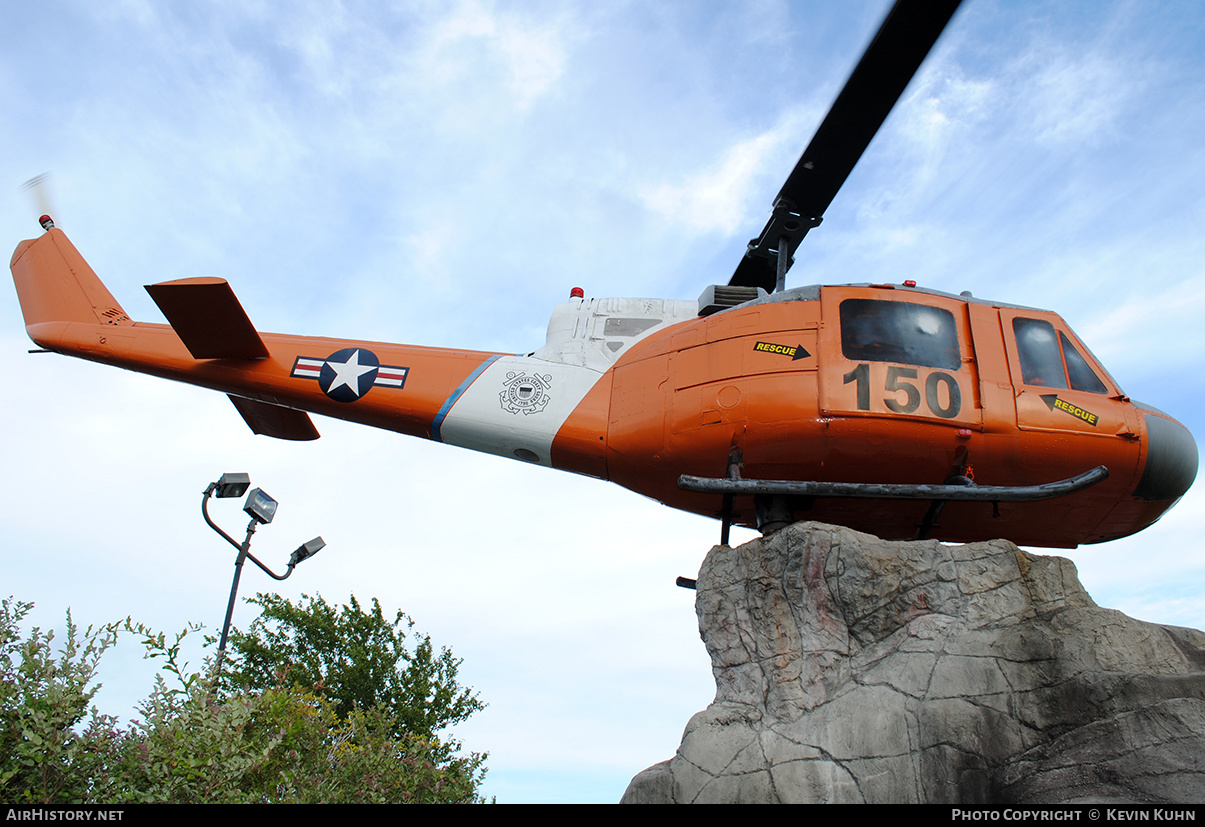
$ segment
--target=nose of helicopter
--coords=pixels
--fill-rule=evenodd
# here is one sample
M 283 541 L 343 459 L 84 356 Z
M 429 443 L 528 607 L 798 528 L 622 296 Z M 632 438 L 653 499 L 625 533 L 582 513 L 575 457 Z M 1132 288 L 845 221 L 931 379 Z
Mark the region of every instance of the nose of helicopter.
M 1134 492 L 1136 498 L 1150 502 L 1179 500 L 1194 482 L 1198 467 L 1198 450 L 1191 433 L 1180 423 L 1146 406 L 1139 405 L 1146 425 L 1148 445 L 1146 462 L 1142 476 Z

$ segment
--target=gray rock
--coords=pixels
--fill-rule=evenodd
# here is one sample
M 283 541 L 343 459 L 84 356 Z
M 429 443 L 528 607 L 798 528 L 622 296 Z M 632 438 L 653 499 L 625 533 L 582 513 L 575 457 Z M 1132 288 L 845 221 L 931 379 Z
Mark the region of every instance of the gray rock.
M 677 755 L 636 775 L 622 798 L 624 803 L 784 802 L 952 803 L 983 806 L 1126 802 L 1191 803 L 1205 800 L 1205 633 L 1145 623 L 1094 605 L 1068 559 L 1033 556 L 1004 541 L 952 546 L 933 541 L 891 542 L 826 524 L 801 523 L 736 548 L 713 547 L 699 573 L 696 609 L 717 685 L 716 701 L 689 721 Z

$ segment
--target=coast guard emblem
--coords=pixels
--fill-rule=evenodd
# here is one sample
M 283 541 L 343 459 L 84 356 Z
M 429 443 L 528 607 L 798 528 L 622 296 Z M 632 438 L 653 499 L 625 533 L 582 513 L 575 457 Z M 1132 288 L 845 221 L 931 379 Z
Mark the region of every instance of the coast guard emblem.
M 551 389 L 552 374 L 542 376 L 538 374 L 529 377 L 523 372 L 509 371 L 503 389 L 499 395 L 502 408 L 513 414 L 522 413 L 526 415 L 542 412 L 550 400 L 547 391 Z

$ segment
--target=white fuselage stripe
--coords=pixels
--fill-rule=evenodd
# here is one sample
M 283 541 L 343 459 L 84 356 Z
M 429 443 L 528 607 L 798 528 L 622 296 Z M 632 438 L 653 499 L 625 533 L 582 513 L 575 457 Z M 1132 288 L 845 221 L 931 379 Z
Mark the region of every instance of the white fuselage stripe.
M 562 425 L 603 374 L 595 369 L 546 361 L 526 356 L 498 357 L 477 376 L 468 379 L 464 388 L 449 398 L 438 420 L 437 438 L 444 442 L 475 450 L 544 465 L 550 465 L 551 445 Z
M 462 395 L 485 370 L 501 356 L 494 356 L 489 358 L 475 369 L 447 398 L 433 420 L 432 425 L 432 438 L 436 441 L 444 441 L 441 434 L 443 422 L 450 411 Z

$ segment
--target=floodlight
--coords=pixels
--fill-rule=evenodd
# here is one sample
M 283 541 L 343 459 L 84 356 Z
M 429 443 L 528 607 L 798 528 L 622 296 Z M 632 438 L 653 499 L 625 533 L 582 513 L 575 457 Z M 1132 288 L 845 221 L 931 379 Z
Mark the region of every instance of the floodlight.
M 318 536 L 298 547 L 292 554 L 289 560 L 289 568 L 293 567 L 319 552 L 326 545 L 322 537 Z
M 279 503 L 259 488 L 251 490 L 242 509 L 251 517 L 246 529 L 246 537 L 241 544 L 236 541 L 212 520 L 208 512 L 209 501 L 214 495 L 225 498 L 238 497 L 246 491 L 250 483 L 248 473 L 225 473 L 218 481 L 210 483 L 203 494 L 201 504 L 202 517 L 212 529 L 238 550 L 232 584 L 215 665 L 215 670 L 221 670 L 244 562 L 248 559 L 274 580 L 283 581 L 291 575 L 297 565 L 320 551 L 326 544 L 320 535 L 297 548 L 290 557 L 287 572 L 278 575 L 250 553 L 251 540 L 258 527 L 272 522 Z
M 224 473 L 215 485 L 215 495 L 219 498 L 232 498 L 242 496 L 247 490 L 250 483 L 248 473 Z
M 258 487 L 250 492 L 244 505 L 243 510 L 255 520 L 261 524 L 265 525 L 271 522 L 277 509 L 278 503 Z

